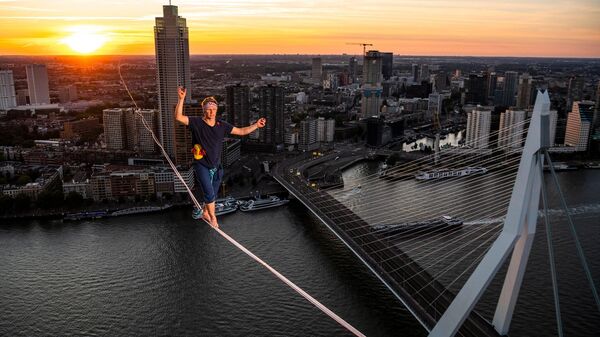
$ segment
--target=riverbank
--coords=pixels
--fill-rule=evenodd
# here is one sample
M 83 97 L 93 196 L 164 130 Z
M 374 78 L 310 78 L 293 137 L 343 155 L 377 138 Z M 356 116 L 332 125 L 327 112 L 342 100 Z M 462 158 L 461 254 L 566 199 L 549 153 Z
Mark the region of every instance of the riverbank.
M 173 208 L 187 207 L 191 207 L 192 202 L 186 195 L 184 200 L 167 200 L 159 202 L 148 202 L 126 203 L 121 204 L 115 203 L 102 204 L 101 203 L 78 209 L 59 209 L 47 210 L 37 209 L 31 212 L 5 214 L 0 216 L 0 220 L 2 224 L 7 223 L 11 220 L 59 220 L 64 219 L 67 215 L 71 215 L 79 213 L 90 213 L 89 218 L 93 218 L 94 213 L 101 214 L 101 217 L 125 216 L 132 214 L 138 214 L 163 212 Z M 287 195 L 287 191 L 278 184 L 270 179 L 261 179 L 256 185 L 247 184 L 247 186 L 237 187 L 233 191 L 228 191 L 221 197 L 228 196 L 232 196 L 237 199 L 248 199 L 258 194 L 265 195 Z M 127 210 L 132 210 L 132 212 L 127 212 Z M 147 209 L 144 212 L 143 208 Z

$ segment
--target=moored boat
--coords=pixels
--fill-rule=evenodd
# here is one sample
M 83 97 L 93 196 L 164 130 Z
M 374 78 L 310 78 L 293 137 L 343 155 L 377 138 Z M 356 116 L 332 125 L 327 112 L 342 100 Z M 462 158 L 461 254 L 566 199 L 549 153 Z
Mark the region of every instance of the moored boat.
M 254 211 L 275 207 L 278 207 L 286 204 L 290 201 L 286 199 L 281 199 L 276 196 L 270 196 L 266 198 L 257 198 L 244 202 L 240 204 L 240 210 L 245 212 Z
M 391 224 L 380 224 L 372 226 L 372 230 L 378 233 L 387 234 L 387 235 L 399 232 L 413 230 L 420 233 L 429 229 L 455 228 L 459 228 L 463 224 L 462 220 L 453 218 L 445 215 L 439 218 L 422 221 Z
M 439 179 L 447 178 L 460 177 L 478 174 L 483 174 L 487 172 L 487 169 L 484 167 L 467 167 L 459 169 L 441 169 L 437 170 L 427 171 L 420 172 L 415 175 L 415 178 L 420 181 Z

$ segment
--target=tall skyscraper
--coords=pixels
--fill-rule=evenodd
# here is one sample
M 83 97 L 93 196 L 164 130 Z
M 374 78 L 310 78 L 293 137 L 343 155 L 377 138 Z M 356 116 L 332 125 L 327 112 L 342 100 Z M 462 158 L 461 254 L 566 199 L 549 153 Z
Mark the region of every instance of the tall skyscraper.
M 477 74 L 470 74 L 468 78 L 465 82 L 465 103 L 470 104 L 485 104 L 487 100 L 486 93 L 485 95 L 487 78 Z
M 550 146 L 554 146 L 556 143 L 557 121 L 558 123 L 558 114 L 556 110 L 551 110 L 549 111 L 550 119 L 549 127 L 550 129 Z
M 429 64 L 422 64 L 420 68 L 419 79 L 420 82 L 424 81 L 429 82 L 430 80 Z
M 393 53 L 391 52 L 383 52 L 381 53 L 382 59 L 382 71 L 383 79 L 386 80 L 390 79 L 392 75 L 393 71 Z
M 496 89 L 497 85 L 497 74 L 494 72 L 489 72 L 489 75 L 487 79 L 486 89 L 487 95 L 486 99 L 489 101 L 493 101 L 494 99 Z
M 182 86 L 187 88 L 186 104 L 191 102 L 191 83 L 189 59 L 189 46 L 188 29 L 186 25 L 186 19 L 178 16 L 178 6 L 164 5 L 163 10 L 163 17 L 156 17 L 154 31 L 155 47 L 157 70 L 158 100 L 159 105 L 158 118 L 158 132 L 162 143 L 167 153 L 172 157 L 176 157 L 176 133 L 183 132 L 188 132 L 187 127 L 175 121 L 174 110 L 178 100 L 177 87 Z M 189 152 L 189 148 L 184 150 Z
M 591 128 L 593 120 L 594 106 L 594 101 L 575 101 L 573 104 L 572 110 L 568 115 L 565 137 L 565 145 L 576 147 L 577 151 L 586 151 L 588 146 L 592 129 Z
M 312 58 L 312 66 L 311 77 L 315 82 L 320 83 L 322 79 L 323 75 L 322 59 L 319 57 L 315 58 Z
M 411 70 L 413 81 L 415 83 L 419 81 L 419 65 L 417 64 L 412 64 Z
M 12 70 L 2 70 L 0 73 L 0 110 L 7 110 L 13 108 L 17 106 L 16 94 L 15 92 L 13 75 Z
M 241 127 L 249 125 L 250 103 L 250 88 L 246 85 L 239 84 L 228 86 L 226 88 L 227 119 L 227 121 L 232 125 Z
M 466 145 L 467 145 L 473 148 L 481 148 L 483 149 L 488 148 L 489 143 L 489 139 L 491 124 L 491 110 L 480 110 L 476 109 L 468 113 L 467 126 Z
M 283 144 L 284 138 L 284 90 L 281 86 L 268 85 L 260 88 L 259 95 L 259 106 L 261 117 L 264 117 L 268 120 L 266 126 L 260 130 L 260 142 L 275 145 Z
M 498 148 L 519 148 L 523 146 L 523 141 L 524 123 L 526 116 L 526 112 L 522 110 L 510 110 L 510 109 L 500 114 L 500 121 L 498 137 Z
M 362 93 L 361 110 L 362 117 L 379 116 L 380 112 L 381 98 L 383 90 L 381 82 L 382 82 L 382 57 L 380 52 L 371 50 L 373 51 L 368 51 L 364 57 L 363 68 Z
M 103 109 L 103 121 L 104 135 L 107 149 L 112 150 L 122 150 L 126 148 L 127 144 L 126 130 L 125 111 L 122 109 Z
M 506 106 L 514 106 L 516 101 L 516 97 L 518 88 L 518 72 L 512 71 L 506 71 L 504 78 L 504 90 L 501 105 Z
M 575 101 L 580 101 L 583 99 L 584 85 L 584 78 L 580 76 L 573 76 L 569 79 L 568 90 L 567 103 L 567 107 L 571 107 Z
M 30 104 L 34 105 L 43 104 L 50 104 L 49 89 L 48 76 L 47 69 L 45 65 L 37 64 L 26 65 L 26 69 L 28 88 L 29 96 L 30 100 Z
M 437 73 L 433 76 L 432 90 L 439 92 L 449 89 L 450 85 L 450 81 L 449 81 L 446 73 L 442 71 Z
M 358 82 L 358 75 L 357 71 L 358 67 L 358 61 L 356 57 L 351 57 L 349 60 L 349 68 L 348 70 L 351 83 L 355 83 Z
M 517 100 L 516 105 L 518 109 L 525 109 L 529 107 L 531 103 L 532 99 L 533 85 L 533 80 L 528 73 L 523 73 L 519 78 L 518 88 L 517 95 Z

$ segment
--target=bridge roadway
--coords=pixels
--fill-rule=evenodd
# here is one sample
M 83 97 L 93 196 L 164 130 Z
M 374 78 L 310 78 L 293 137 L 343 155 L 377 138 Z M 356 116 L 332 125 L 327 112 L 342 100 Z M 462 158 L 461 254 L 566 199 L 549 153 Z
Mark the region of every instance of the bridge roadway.
M 384 240 L 382 236 L 372 232 L 369 225 L 345 206 L 327 193 L 314 190 L 308 186 L 303 178 L 292 173 L 301 167 L 306 167 L 306 158 L 297 157 L 277 164 L 273 173 L 274 178 L 318 217 L 387 287 L 398 298 L 426 329 L 430 331 L 452 301 L 455 294 L 450 293 L 446 288 L 416 263 L 412 263 L 412 259 L 397 247 Z M 491 324 L 478 314 L 473 311 L 458 332 L 457 336 L 471 336 L 475 337 L 490 336 L 499 336 Z M 334 159 L 335 153 L 323 159 Z

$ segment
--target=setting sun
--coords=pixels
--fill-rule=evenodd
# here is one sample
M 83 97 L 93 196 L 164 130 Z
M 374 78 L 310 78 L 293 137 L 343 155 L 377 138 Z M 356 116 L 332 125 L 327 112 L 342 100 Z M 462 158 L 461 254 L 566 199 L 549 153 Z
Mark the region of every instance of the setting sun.
M 77 26 L 79 27 L 71 27 L 69 30 L 72 34 L 60 40 L 61 42 L 69 46 L 74 51 L 81 54 L 89 54 L 94 52 L 104 45 L 108 41 L 108 37 L 104 34 L 101 33 L 99 28 L 95 27 Z

